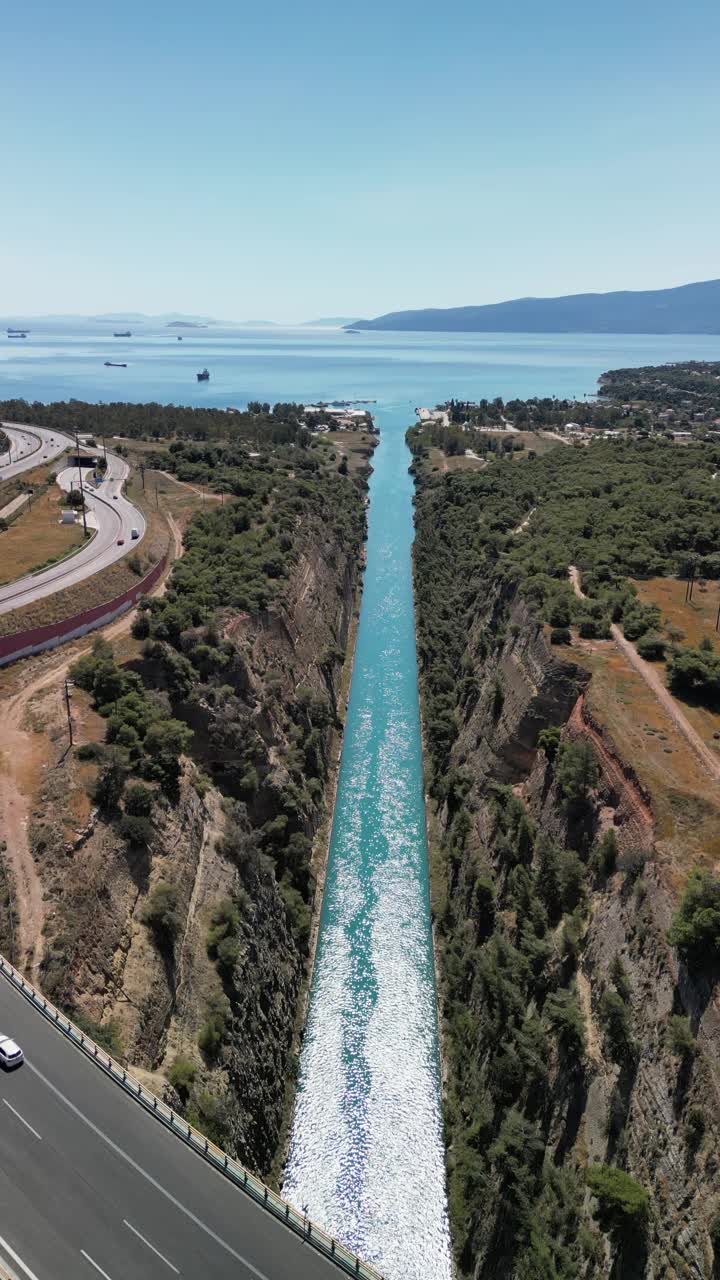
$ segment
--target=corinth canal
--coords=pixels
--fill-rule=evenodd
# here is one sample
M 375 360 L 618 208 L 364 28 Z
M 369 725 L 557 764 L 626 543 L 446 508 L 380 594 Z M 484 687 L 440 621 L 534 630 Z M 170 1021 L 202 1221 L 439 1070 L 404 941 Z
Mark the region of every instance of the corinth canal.
M 447 1218 L 436 1005 L 430 915 L 411 570 L 412 484 L 404 435 L 410 416 L 406 409 L 379 415 L 381 441 L 373 460 L 366 573 L 319 935 L 284 1192 L 287 1197 L 379 1269 L 390 1280 L 446 1280 L 451 1274 L 451 1251 Z

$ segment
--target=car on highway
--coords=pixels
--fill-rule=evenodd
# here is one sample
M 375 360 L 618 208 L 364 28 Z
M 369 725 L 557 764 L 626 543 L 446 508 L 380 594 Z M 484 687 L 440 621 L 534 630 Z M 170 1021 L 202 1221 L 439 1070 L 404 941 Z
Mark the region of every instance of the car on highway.
M 7 1070 L 20 1066 L 24 1060 L 24 1055 L 22 1050 L 16 1042 L 9 1037 L 4 1035 L 0 1035 L 0 1065 Z
M 113 500 L 118 500 L 118 496 L 117 494 L 113 494 Z
M 119 538 L 117 541 L 117 545 L 120 546 L 124 545 L 125 540 L 123 539 L 125 538 Z

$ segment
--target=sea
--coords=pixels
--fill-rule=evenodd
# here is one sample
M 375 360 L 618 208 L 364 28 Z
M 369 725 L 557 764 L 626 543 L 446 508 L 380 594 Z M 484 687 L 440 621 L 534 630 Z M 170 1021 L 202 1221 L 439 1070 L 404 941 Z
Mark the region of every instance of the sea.
M 597 376 L 608 368 L 689 359 L 720 359 L 720 337 L 702 336 L 347 333 L 331 329 L 264 327 L 260 329 L 185 329 L 106 323 L 30 321 L 27 339 L 8 339 L 0 327 L 0 397 L 45 401 L 75 398 L 93 401 L 126 400 L 242 408 L 250 399 L 273 402 L 368 398 L 377 401 L 378 413 L 390 410 L 410 422 L 413 408 L 453 397 L 470 399 L 542 395 L 581 398 L 595 391 Z M 112 328 L 133 330 L 131 339 L 113 338 Z M 210 381 L 198 384 L 195 374 L 207 367 Z M 128 363 L 126 368 L 104 368 L 104 360 Z
M 351 333 L 319 329 L 187 330 L 134 330 L 130 339 L 112 338 L 106 325 L 49 326 L 38 323 L 25 340 L 0 339 L 0 398 L 154 401 L 242 408 L 249 400 L 313 402 L 336 399 L 369 401 L 381 433 L 371 476 L 367 564 L 314 973 L 301 1058 L 284 1192 L 300 1209 L 376 1267 L 387 1280 L 451 1280 L 453 1270 L 445 1175 L 436 994 L 431 933 L 411 569 L 413 489 L 404 434 L 416 408 L 455 398 L 555 396 L 581 399 L 595 394 L 598 376 L 607 369 L 690 359 L 720 359 L 720 337 Z M 105 358 L 127 363 L 127 369 L 104 368 Z M 196 372 L 209 369 L 210 381 L 197 384 Z

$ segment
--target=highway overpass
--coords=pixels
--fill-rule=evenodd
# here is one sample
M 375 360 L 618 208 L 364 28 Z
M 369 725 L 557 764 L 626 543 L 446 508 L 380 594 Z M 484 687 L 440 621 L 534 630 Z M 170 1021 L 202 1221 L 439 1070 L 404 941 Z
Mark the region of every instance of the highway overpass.
M 24 1065 L 11 1073 L 0 1073 L 0 1276 L 3 1262 L 22 1280 L 171 1280 L 178 1275 L 193 1280 L 337 1280 L 343 1272 L 377 1280 L 377 1274 L 354 1259 L 341 1268 L 213 1166 L 181 1136 L 167 1128 L 48 1020 L 5 976 L 0 976 L 0 1032 L 16 1038 L 27 1056 Z

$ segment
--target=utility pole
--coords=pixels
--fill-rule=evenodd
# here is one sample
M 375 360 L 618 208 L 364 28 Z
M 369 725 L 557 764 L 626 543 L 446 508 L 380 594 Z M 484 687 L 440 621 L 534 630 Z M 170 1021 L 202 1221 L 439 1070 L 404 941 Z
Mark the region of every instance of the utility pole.
M 141 480 L 143 493 L 145 490 L 145 464 L 141 461 L 140 466 Z
M 80 508 L 82 513 L 84 533 L 87 537 L 87 527 L 84 496 L 83 491 L 83 483 L 82 470 L 80 464 L 80 455 L 77 429 L 75 435 L 77 463 L 79 480 L 79 489 L 81 500 L 81 504 Z
M 66 679 L 64 681 L 64 690 L 68 725 L 69 739 L 69 744 L 71 748 L 74 744 L 73 733 L 73 729 L 70 700 L 70 688 L 73 687 L 72 683 Z
M 102 440 L 104 455 L 104 460 L 107 465 L 107 453 L 105 437 L 103 437 Z

